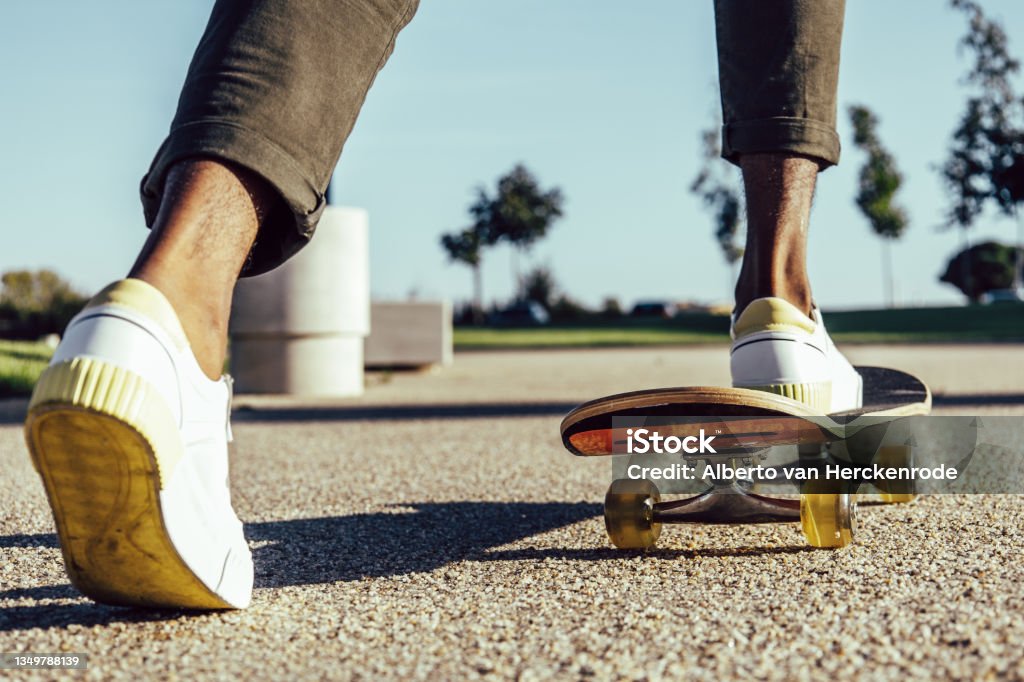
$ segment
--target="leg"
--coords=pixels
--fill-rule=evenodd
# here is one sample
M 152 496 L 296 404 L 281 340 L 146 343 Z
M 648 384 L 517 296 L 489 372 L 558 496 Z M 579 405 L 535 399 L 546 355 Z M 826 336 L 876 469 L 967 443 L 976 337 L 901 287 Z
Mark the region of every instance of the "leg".
M 807 233 L 817 173 L 838 161 L 840 148 L 835 130 L 838 71 L 844 0 L 715 0 L 723 115 L 723 157 L 742 167 L 747 203 L 747 243 L 736 291 L 731 367 L 734 386 L 770 391 L 805 403 L 826 413 L 851 409 L 861 405 L 862 383 L 858 374 L 832 343 L 812 299 L 806 264 Z
M 741 166 L 747 198 L 747 243 L 736 293 L 736 311 L 741 313 L 753 299 L 772 296 L 782 298 L 806 314 L 811 311 L 811 295 L 806 273 L 806 237 L 817 172 L 839 161 L 839 139 L 835 132 L 837 83 L 844 0 L 790 0 L 768 3 L 758 0 L 717 0 L 715 6 L 723 116 L 723 157 Z
M 324 191 L 374 77 L 392 52 L 398 31 L 410 21 L 418 0 L 256 0 L 246 3 L 218 1 L 191 65 L 169 136 L 159 150 L 142 185 L 143 205 L 152 233 L 129 276 L 149 282 L 167 297 L 175 308 L 205 375 L 218 378 L 223 368 L 232 291 L 237 277 L 265 272 L 286 260 L 310 240 L 324 204 Z
M 206 609 L 242 608 L 250 603 L 254 575 L 251 553 L 232 505 L 228 481 L 228 448 L 232 382 L 221 375 L 232 292 L 239 274 L 258 274 L 281 263 L 309 240 L 324 203 L 324 190 L 368 88 L 393 47 L 396 34 L 410 20 L 416 0 L 218 0 L 191 66 L 171 131 L 142 184 L 143 204 L 152 232 L 128 277 L 105 288 L 69 325 L 30 402 L 25 428 L 29 450 L 46 488 L 70 579 L 83 593 L 99 601 L 124 605 Z
M 806 244 L 811 205 L 819 164 L 810 158 L 781 153 L 756 153 L 742 156 L 740 161 L 745 187 L 748 220 L 744 257 L 736 287 L 736 311 L 743 311 L 755 298 L 778 297 L 791 303 L 807 315 L 811 310 L 811 295 L 806 268 Z
M 223 371 L 233 288 L 251 249 L 259 227 L 276 195 L 267 183 L 247 169 L 209 159 L 193 159 L 176 163 L 168 172 L 161 207 L 152 230 L 129 276 L 146 281 L 164 294 L 176 311 L 201 368 L 210 379 L 217 380 Z
M 393 50 L 398 32 L 411 20 L 419 0 L 218 0 L 191 64 L 169 135 L 159 149 L 140 188 L 147 225 L 153 226 L 163 206 L 168 173 L 177 162 L 198 157 L 212 158 L 239 166 L 266 180 L 281 201 L 269 207 L 241 275 L 248 276 L 266 272 L 290 257 L 310 240 L 325 202 L 324 191 L 373 81 Z

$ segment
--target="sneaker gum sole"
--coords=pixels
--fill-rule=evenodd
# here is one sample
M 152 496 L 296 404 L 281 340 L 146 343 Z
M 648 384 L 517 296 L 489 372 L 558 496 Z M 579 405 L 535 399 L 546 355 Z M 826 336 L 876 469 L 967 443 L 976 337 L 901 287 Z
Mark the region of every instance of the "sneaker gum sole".
M 182 454 L 181 437 L 172 415 L 150 384 L 134 373 L 98 360 L 78 358 L 47 368 L 33 393 L 26 422 L 26 435 L 33 462 L 43 480 L 54 516 L 68 576 L 73 584 L 88 597 L 106 604 L 193 609 L 224 609 L 233 607 L 204 585 L 186 565 L 174 547 L 164 523 L 159 493 Z

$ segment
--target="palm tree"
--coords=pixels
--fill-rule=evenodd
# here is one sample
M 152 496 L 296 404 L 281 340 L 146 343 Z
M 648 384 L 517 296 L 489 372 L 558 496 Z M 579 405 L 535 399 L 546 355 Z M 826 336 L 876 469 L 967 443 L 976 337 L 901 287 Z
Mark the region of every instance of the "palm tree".
M 446 251 L 451 261 L 465 264 L 471 267 L 473 274 L 473 319 L 475 324 L 481 324 L 483 320 L 483 300 L 481 270 L 482 248 L 487 242 L 486 236 L 481 228 L 476 224 L 457 233 L 441 235 L 441 245 Z
M 498 180 L 496 191 L 492 197 L 484 188 L 477 189 L 477 199 L 468 207 L 473 224 L 459 232 L 442 235 L 441 242 L 451 261 L 470 265 L 474 274 L 474 318 L 478 324 L 482 320 L 483 302 L 481 271 L 482 250 L 505 240 L 520 252 L 525 252 L 538 240 L 544 236 L 554 221 L 563 215 L 562 208 L 563 198 L 560 189 L 542 190 L 536 178 L 521 164 L 517 164 L 511 171 Z M 522 282 L 517 270 L 517 290 L 522 290 Z

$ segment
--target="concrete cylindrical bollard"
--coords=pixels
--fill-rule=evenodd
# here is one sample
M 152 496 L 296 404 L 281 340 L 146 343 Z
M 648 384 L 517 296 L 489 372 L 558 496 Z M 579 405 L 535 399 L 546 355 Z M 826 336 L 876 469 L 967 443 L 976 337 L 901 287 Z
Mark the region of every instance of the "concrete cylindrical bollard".
M 259 276 L 240 280 L 235 290 L 230 330 L 231 344 L 231 368 L 237 391 L 247 393 L 347 396 L 362 394 L 363 388 L 363 345 L 370 326 L 369 308 L 368 217 L 366 210 L 328 205 L 322 216 L 312 243 L 279 268 Z

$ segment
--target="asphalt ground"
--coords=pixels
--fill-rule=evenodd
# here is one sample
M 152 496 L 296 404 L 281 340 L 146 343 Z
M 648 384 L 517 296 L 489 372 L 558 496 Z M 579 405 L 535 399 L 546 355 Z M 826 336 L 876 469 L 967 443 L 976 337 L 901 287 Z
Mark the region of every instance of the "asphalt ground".
M 665 527 L 657 549 L 645 554 L 614 551 L 604 535 L 600 504 L 611 473 L 607 460 L 573 458 L 559 445 L 558 421 L 573 404 L 607 393 L 656 386 L 724 382 L 728 375 L 724 347 L 459 354 L 454 366 L 434 373 L 373 373 L 365 397 L 341 401 L 238 397 L 235 411 L 232 479 L 235 501 L 257 561 L 257 588 L 251 609 L 199 615 L 98 606 L 76 594 L 65 577 L 45 497 L 21 439 L 22 400 L 0 403 L 0 652 L 81 652 L 90 655 L 88 671 L 16 673 L 24 678 L 297 679 L 779 679 L 1024 679 L 1024 498 L 1015 495 L 927 496 L 910 505 L 862 506 L 856 544 L 840 550 L 811 550 L 796 524 L 745 526 L 699 525 Z M 921 375 L 934 388 L 937 413 L 1024 415 L 1024 345 L 928 345 L 891 347 L 853 346 L 846 353 L 857 363 L 895 366 Z

